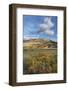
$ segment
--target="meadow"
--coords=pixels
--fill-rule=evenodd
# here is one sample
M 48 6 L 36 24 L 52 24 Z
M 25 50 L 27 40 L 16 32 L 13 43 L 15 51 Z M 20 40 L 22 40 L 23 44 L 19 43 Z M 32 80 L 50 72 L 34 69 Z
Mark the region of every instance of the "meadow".
M 53 73 L 57 73 L 57 49 L 24 49 L 23 54 L 23 74 L 26 74 L 24 75 L 29 74 L 40 74 Z

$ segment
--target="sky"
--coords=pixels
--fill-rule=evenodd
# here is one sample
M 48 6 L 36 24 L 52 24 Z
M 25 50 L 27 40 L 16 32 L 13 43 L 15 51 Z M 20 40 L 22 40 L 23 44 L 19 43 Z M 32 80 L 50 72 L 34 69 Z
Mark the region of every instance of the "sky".
M 24 15 L 23 18 L 23 28 L 24 32 L 23 36 L 24 34 L 24 39 L 38 39 L 38 38 L 42 39 L 46 39 L 50 40 L 57 41 L 57 16 L 44 16 L 30 15 Z

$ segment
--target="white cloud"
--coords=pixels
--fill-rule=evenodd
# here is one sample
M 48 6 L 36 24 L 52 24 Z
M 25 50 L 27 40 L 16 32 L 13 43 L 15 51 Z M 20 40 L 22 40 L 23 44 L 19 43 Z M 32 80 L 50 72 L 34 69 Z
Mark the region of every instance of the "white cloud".
M 45 17 L 47 18 L 44 18 L 44 23 L 48 23 L 47 22 L 49 19 L 49 17 Z
M 40 29 L 36 32 L 39 33 L 45 33 L 49 35 L 54 35 L 54 30 L 51 30 L 51 29 L 54 25 L 54 24 L 51 19 L 51 17 L 45 17 L 43 21 L 44 22 L 40 24 L 39 27 Z
M 47 29 L 48 27 L 48 25 L 43 23 L 39 25 L 41 29 Z
M 54 35 L 54 31 L 46 30 L 45 33 L 47 33 L 49 35 Z
M 24 40 L 35 39 L 40 37 L 37 35 L 38 36 L 34 35 L 24 35 Z
M 54 24 L 51 19 L 51 17 L 49 17 L 47 23 L 50 28 L 54 26 Z

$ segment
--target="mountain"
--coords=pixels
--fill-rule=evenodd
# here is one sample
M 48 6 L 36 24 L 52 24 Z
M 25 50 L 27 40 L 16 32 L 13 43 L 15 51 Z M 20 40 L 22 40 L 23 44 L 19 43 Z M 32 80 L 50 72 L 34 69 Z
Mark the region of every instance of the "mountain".
M 41 49 L 48 48 L 57 48 L 57 42 L 51 40 L 43 39 L 30 39 L 28 40 L 23 40 L 24 44 L 23 43 L 24 48 L 28 48 L 26 49 L 31 48 L 43 48 Z

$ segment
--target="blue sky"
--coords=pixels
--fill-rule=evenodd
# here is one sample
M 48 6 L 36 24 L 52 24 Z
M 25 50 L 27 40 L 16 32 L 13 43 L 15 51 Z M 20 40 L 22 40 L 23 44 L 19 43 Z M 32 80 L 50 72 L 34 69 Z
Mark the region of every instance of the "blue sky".
M 57 16 L 40 16 L 28 15 L 24 15 L 23 17 L 23 21 L 24 35 L 24 39 L 34 39 L 37 38 L 35 39 L 40 38 L 47 39 L 55 41 L 57 41 Z

